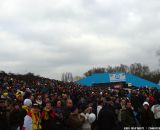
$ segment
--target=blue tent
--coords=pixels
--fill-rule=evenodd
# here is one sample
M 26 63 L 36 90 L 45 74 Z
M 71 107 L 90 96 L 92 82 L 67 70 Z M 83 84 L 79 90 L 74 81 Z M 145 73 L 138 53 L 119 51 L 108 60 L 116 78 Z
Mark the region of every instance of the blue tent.
M 118 72 L 114 73 L 102 73 L 92 74 L 92 75 L 82 79 L 76 82 L 79 84 L 87 86 L 92 86 L 94 84 L 109 83 L 124 82 L 127 84 L 131 84 L 132 86 L 139 87 L 155 87 L 159 89 L 160 89 L 160 85 L 157 84 L 152 82 L 139 77 L 129 73 L 125 73 Z

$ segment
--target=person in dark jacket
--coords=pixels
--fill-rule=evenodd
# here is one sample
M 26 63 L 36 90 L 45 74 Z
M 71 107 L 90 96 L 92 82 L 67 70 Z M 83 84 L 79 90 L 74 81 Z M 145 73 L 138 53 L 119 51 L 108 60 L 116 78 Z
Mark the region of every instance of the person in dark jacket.
M 78 107 L 75 107 L 72 111 L 68 119 L 69 130 L 82 130 L 82 126 L 85 121 L 85 116 L 82 116 L 79 112 L 79 111 Z
M 107 102 L 102 108 L 99 113 L 97 123 L 98 130 L 115 130 L 116 128 L 116 118 L 114 108 L 111 104 L 112 104 L 112 102 L 108 97 Z
M 21 118 L 22 116 L 19 104 L 15 103 L 14 105 L 13 103 L 13 110 L 11 110 L 9 117 L 9 125 L 11 130 L 18 130 L 16 129 L 20 128 L 21 124 Z
M 4 99 L 0 99 L 0 129 L 4 130 L 8 130 L 9 129 L 8 126 L 7 111 L 6 110 L 5 100 Z
M 123 109 L 121 112 L 121 122 L 124 128 L 125 127 L 136 127 L 137 126 L 136 119 L 134 115 L 133 108 L 131 102 L 128 101 L 126 104 L 126 109 Z
M 51 106 L 51 103 L 47 103 L 42 112 L 42 130 L 54 130 L 55 124 L 56 113 L 54 112 Z
M 57 115 L 55 119 L 55 130 L 62 130 L 63 128 L 63 114 L 62 113 L 64 112 L 62 106 L 61 102 L 59 99 L 56 104 L 56 108 L 55 106 L 54 111 L 56 114 Z
M 153 117 L 154 119 L 153 114 L 150 109 L 149 104 L 148 102 L 144 102 L 143 105 L 143 107 L 140 113 L 140 123 L 142 127 L 146 127 L 147 130 L 147 127 L 151 127 L 153 122 Z
M 69 126 L 69 119 L 70 115 L 73 110 L 73 103 L 71 99 L 67 99 L 65 108 L 64 109 L 62 116 L 63 114 L 63 130 L 69 130 L 70 129 Z

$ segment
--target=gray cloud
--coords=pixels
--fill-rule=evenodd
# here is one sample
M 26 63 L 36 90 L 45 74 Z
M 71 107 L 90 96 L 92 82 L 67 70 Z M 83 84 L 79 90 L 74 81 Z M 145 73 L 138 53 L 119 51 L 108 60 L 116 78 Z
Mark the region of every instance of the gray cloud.
M 149 65 L 153 69 L 159 68 L 158 59 L 156 56 L 156 52 L 160 46 L 159 40 L 160 28 L 160 1 L 158 0 L 149 1 L 143 0 L 83 0 L 64 0 L 58 1 L 54 0 L 33 0 L 1 0 L 0 5 L 1 10 L 0 13 L 0 69 L 10 72 L 21 73 L 31 72 L 55 79 L 60 79 L 62 72 L 71 72 L 75 75 L 82 75 L 84 72 L 93 67 L 110 65 L 129 64 L 136 62 Z

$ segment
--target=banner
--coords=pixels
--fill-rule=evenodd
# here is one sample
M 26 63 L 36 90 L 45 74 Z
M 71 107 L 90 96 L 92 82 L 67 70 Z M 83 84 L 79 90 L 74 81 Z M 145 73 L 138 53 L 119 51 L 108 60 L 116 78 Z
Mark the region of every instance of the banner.
M 110 83 L 111 82 L 121 82 L 126 81 L 126 77 L 125 73 L 121 73 L 117 74 L 109 74 Z

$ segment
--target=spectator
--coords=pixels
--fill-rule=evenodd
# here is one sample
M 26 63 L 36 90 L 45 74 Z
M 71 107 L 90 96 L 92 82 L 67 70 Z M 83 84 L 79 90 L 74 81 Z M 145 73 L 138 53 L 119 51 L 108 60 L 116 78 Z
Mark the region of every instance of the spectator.
M 148 102 L 144 102 L 143 105 L 142 109 L 140 113 L 140 123 L 142 127 L 145 127 L 145 129 L 148 129 L 148 127 L 151 127 L 153 122 L 153 114 L 150 109 L 149 104 Z
M 22 129 L 24 122 L 25 116 L 26 118 L 27 122 L 29 120 L 30 122 L 29 114 L 28 116 L 26 115 L 30 113 L 32 104 L 32 101 L 29 99 L 25 99 L 23 104 L 25 105 L 22 106 L 21 115 L 21 122 L 20 129 Z
M 82 126 L 82 130 L 91 130 L 91 125 L 96 119 L 96 115 L 94 113 L 90 113 L 92 112 L 92 107 L 88 107 L 84 112 L 84 114 L 82 111 L 81 116 L 85 117 L 85 121 Z
M 154 126 L 156 127 L 160 127 L 160 101 L 157 101 L 157 103 L 154 103 L 156 104 L 151 107 L 151 111 L 153 112 L 154 116 Z
M 67 99 L 66 103 L 66 107 L 64 109 L 63 117 L 63 121 L 64 125 L 63 123 L 65 130 L 69 130 L 69 126 L 68 121 L 73 108 L 73 103 L 71 99 Z
M 112 103 L 110 98 L 107 98 L 107 102 L 102 108 L 99 113 L 98 120 L 97 119 L 97 124 L 98 130 L 115 130 L 116 128 L 116 118 L 114 109 L 112 105 L 111 105 Z
M 45 107 L 42 112 L 42 127 L 43 129 L 41 130 L 54 130 L 55 124 L 56 113 L 54 112 L 51 106 L 51 103 L 47 103 Z
M 62 107 L 61 101 L 59 99 L 56 104 L 56 107 L 54 109 L 55 112 L 57 116 L 56 115 L 55 124 L 55 130 L 58 130 L 63 129 L 63 115 L 64 111 Z
M 41 124 L 41 119 L 39 111 L 38 104 L 33 104 L 33 105 L 30 112 L 27 112 L 26 116 L 24 118 L 23 130 L 41 130 L 42 129 Z
M 121 109 L 119 110 L 118 117 L 118 121 L 119 127 L 118 125 L 119 129 L 123 129 L 124 128 L 124 124 L 122 122 L 122 115 L 126 110 L 126 100 L 125 99 L 121 99 L 120 106 L 121 104 Z
M 74 108 L 72 113 L 70 115 L 68 120 L 69 128 L 71 130 L 82 130 L 82 126 L 85 120 L 85 117 L 80 114 L 79 115 L 79 110 L 76 106 L 76 108 Z
M 10 113 L 9 118 L 9 125 L 11 130 L 15 130 L 20 129 L 21 124 L 23 123 L 21 119 L 22 116 L 21 113 L 19 104 L 16 102 L 13 104 L 13 108 Z
M 126 104 L 126 110 L 125 108 L 122 112 L 121 110 L 121 120 L 122 126 L 127 127 L 136 127 L 137 126 L 135 117 L 133 112 L 133 108 L 131 103 L 129 100 Z
M 5 99 L 0 99 L 0 128 L 3 130 L 9 130 L 8 125 L 7 118 L 7 114 L 5 102 Z

